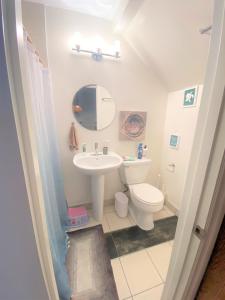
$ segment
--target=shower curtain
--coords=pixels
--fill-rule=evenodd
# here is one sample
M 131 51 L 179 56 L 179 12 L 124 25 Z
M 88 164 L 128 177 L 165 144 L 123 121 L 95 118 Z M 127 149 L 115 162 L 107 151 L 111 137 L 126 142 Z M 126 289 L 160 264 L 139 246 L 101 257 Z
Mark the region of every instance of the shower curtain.
M 58 150 L 56 141 L 54 117 L 54 110 L 51 83 L 48 69 L 44 68 L 40 61 L 39 57 L 36 53 L 25 31 L 24 32 L 24 42 L 27 68 L 28 78 L 30 88 L 32 109 L 31 116 L 34 120 L 34 135 L 36 139 L 38 147 L 38 160 L 44 197 L 46 215 L 53 262 L 54 269 L 59 295 L 61 300 L 70 300 L 71 293 L 65 262 L 67 251 L 67 236 L 65 231 L 65 227 L 67 223 L 67 205 L 65 197 Z

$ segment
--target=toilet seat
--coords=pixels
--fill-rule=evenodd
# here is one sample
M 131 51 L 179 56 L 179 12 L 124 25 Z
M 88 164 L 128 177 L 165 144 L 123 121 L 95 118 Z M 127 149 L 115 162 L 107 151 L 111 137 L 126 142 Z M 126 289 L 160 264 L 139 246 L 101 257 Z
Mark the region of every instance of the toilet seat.
M 140 184 L 136 184 L 131 186 L 132 191 L 137 200 L 149 205 L 157 205 L 161 204 L 164 200 L 164 197 L 161 191 L 155 187 L 147 183 L 142 183 Z

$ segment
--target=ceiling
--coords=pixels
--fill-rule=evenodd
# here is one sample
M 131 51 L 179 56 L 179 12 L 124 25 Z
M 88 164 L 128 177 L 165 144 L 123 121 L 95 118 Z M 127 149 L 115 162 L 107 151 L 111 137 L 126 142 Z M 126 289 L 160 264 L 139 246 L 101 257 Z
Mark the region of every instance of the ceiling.
M 129 1 L 130 0 L 26 0 L 30 2 L 45 4 L 43 5 L 49 6 L 72 10 L 77 11 L 81 13 L 87 14 L 102 18 L 109 20 L 113 20 L 114 18 L 119 16 L 123 14 L 123 12 Z

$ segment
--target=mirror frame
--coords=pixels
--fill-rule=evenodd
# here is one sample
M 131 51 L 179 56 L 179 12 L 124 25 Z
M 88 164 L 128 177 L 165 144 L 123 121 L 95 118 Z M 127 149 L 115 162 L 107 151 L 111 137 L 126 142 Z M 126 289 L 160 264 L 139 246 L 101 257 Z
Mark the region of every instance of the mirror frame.
M 95 83 L 87 84 L 82 86 L 78 89 L 77 90 L 73 96 L 72 105 L 72 112 L 75 119 L 78 124 L 82 127 L 88 130 L 93 131 L 99 131 L 103 130 L 107 128 L 111 125 L 115 118 L 117 110 L 116 108 L 116 104 L 114 98 L 112 97 L 110 92 L 103 86 L 99 84 Z M 102 88 L 109 94 L 113 104 L 113 115 L 111 118 L 110 122 L 105 126 L 101 128 L 97 129 L 92 128 L 88 128 L 88 127 L 83 125 L 80 121 L 78 117 L 78 112 L 79 114 L 82 110 L 78 103 L 78 106 L 76 102 L 77 93 L 86 87 L 90 87 L 89 86 L 101 87 Z M 97 119 L 96 121 L 96 128 L 97 126 Z

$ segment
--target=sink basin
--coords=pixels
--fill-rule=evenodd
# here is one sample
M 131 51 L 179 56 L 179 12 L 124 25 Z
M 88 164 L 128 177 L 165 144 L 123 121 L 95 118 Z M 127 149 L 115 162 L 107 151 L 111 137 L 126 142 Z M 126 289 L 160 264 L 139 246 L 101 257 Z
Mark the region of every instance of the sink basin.
M 75 155 L 73 161 L 74 165 L 83 173 L 88 175 L 99 174 L 105 174 L 115 169 L 119 168 L 122 163 L 122 158 L 114 152 L 111 152 L 107 155 L 100 154 L 96 155 L 93 153 L 80 153 Z
M 103 215 L 104 193 L 104 175 L 120 167 L 123 161 L 121 157 L 117 154 L 113 152 L 108 152 L 110 153 L 106 155 L 100 154 L 96 155 L 95 153 L 81 153 L 74 155 L 73 162 L 76 168 L 81 172 L 91 177 L 91 191 L 92 199 L 93 215 L 97 221 L 101 221 Z

